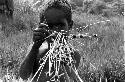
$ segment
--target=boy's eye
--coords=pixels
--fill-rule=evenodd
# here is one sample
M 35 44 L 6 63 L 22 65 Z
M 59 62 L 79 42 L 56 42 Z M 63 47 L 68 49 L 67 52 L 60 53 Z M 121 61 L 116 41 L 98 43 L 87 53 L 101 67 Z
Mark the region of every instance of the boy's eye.
M 63 23 L 58 23 L 53 26 L 62 27 L 66 25 Z
M 65 24 L 63 23 L 58 24 L 61 26 L 65 26 Z
M 64 28 L 65 24 L 63 23 L 58 23 L 56 24 L 52 25 L 54 24 L 49 24 L 47 25 L 51 28 L 49 29 L 60 28 Z

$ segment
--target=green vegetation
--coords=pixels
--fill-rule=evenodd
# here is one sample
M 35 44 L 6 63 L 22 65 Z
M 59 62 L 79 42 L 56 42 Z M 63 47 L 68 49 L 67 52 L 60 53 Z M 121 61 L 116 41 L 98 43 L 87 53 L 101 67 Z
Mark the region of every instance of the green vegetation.
M 73 5 L 75 2 L 75 6 L 73 11 L 73 15 L 74 25 L 72 31 L 71 29 L 71 33 L 75 34 L 82 33 L 80 34 L 89 33 L 90 35 L 94 34 L 98 34 L 97 38 L 99 39 L 87 39 L 89 38 L 81 39 L 75 39 L 70 41 L 73 46 L 80 51 L 81 55 L 83 59 L 79 67 L 79 73 L 84 82 L 105 82 L 104 80 L 108 79 L 108 82 L 113 82 L 114 79 L 117 82 L 124 82 L 125 80 L 125 71 L 124 62 L 125 62 L 123 58 L 124 56 L 124 39 L 123 41 L 124 36 L 123 32 L 124 28 L 124 19 L 123 13 L 124 9 L 123 0 L 97 0 L 93 2 L 88 2 L 83 5 L 82 6 L 80 1 L 84 1 L 82 0 L 73 0 Z M 19 3 L 19 0 L 15 0 L 15 2 L 14 21 L 8 23 L 8 21 L 4 23 L 2 21 L 0 24 L 0 77 L 2 78 L 6 73 L 7 67 L 10 63 L 7 61 L 11 61 L 11 68 L 10 72 L 12 71 L 15 75 L 16 73 L 16 78 L 18 78 L 18 70 L 20 66 L 20 64 L 24 58 L 27 52 L 28 47 L 32 42 L 32 29 L 36 28 L 39 22 L 39 14 L 37 11 L 33 11 L 32 7 L 31 6 L 32 4 L 27 1 L 28 2 L 23 2 Z M 111 11 L 113 12 L 108 12 Z M 80 44 L 82 43 L 83 45 Z

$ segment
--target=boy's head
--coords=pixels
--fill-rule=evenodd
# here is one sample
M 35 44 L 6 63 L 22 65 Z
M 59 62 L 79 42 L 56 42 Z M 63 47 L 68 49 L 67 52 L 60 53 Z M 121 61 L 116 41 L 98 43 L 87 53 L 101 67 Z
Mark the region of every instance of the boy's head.
M 50 1 L 50 3 L 45 5 L 47 6 L 46 9 L 43 10 L 45 11 L 40 14 L 40 21 L 41 23 L 45 23 L 48 24 L 49 28 L 52 30 L 54 30 L 60 32 L 62 30 L 63 30 L 68 33 L 70 28 L 72 28 L 73 23 L 72 18 L 72 14 L 71 7 L 68 2 L 69 1 L 63 0 L 53 0 L 55 1 L 51 0 Z

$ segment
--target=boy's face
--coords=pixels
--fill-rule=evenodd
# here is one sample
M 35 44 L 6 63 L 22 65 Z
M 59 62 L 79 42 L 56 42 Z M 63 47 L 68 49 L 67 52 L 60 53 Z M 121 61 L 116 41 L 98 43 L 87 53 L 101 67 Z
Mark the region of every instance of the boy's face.
M 67 36 L 69 33 L 69 28 L 71 25 L 70 26 L 66 18 L 65 17 L 64 12 L 63 12 L 60 10 L 53 8 L 50 9 L 48 9 L 45 13 L 45 19 L 50 29 L 51 30 L 59 32 L 63 31 L 64 34 L 65 32 Z

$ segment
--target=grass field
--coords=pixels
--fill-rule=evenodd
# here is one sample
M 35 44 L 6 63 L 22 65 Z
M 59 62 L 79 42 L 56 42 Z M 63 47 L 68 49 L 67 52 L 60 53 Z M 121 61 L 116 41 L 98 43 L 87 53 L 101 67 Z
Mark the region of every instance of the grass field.
M 74 10 L 73 15 L 74 25 L 72 31 L 71 29 L 71 34 L 75 34 L 82 33 L 80 34 L 89 33 L 90 35 L 95 34 L 97 34 L 97 38 L 90 39 L 86 38 L 82 39 L 75 39 L 70 41 L 73 46 L 77 49 L 78 49 L 83 59 L 79 67 L 78 71 L 80 75 L 84 82 L 106 82 L 107 79 L 107 82 L 125 82 L 125 69 L 124 64 L 125 62 L 123 58 L 124 57 L 124 16 L 120 15 L 116 15 L 108 18 L 101 15 L 94 15 L 86 13 L 80 12 Z M 5 25 L 5 27 L 4 31 L 0 30 L 0 78 L 2 79 L 7 73 L 7 68 L 10 60 L 11 62 L 12 60 L 12 64 L 10 69 L 9 72 L 13 72 L 15 80 L 17 80 L 17 82 L 22 82 L 23 81 L 18 81 L 19 79 L 18 71 L 20 66 L 20 64 L 23 60 L 27 52 L 28 47 L 32 42 L 32 29 L 37 27 L 39 21 L 38 17 L 38 13 L 33 11 L 27 3 L 23 4 L 23 5 L 19 3 L 15 2 L 16 6 L 14 14 L 14 23 Z M 1 30 L 2 23 L 0 24 L 0 28 Z M 16 82 L 16 81 L 12 81 L 15 82 Z

